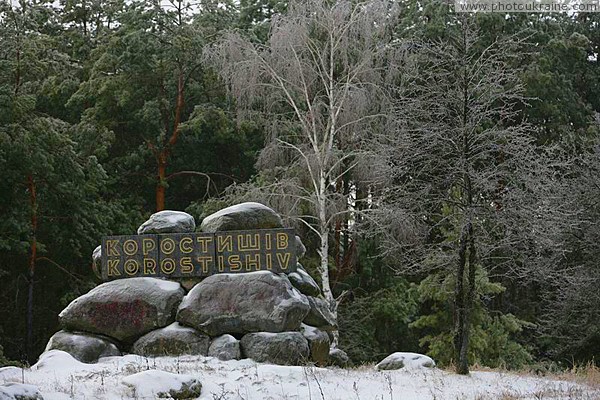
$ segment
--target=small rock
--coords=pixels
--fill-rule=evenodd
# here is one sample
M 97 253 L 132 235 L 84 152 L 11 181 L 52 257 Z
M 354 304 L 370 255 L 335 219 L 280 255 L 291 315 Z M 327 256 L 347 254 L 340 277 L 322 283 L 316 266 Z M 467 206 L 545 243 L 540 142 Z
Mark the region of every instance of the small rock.
M 258 333 L 251 333 L 243 336 L 240 343 L 245 356 L 259 362 L 264 362 L 285 365 L 300 365 L 304 364 L 308 361 L 310 353 L 308 342 L 300 332 L 284 332 L 278 333 L 260 332 Z
M 163 327 L 173 322 L 176 308 L 183 297 L 184 291 L 178 283 L 154 278 L 139 277 L 112 281 L 102 284 L 70 303 L 59 315 L 59 321 L 62 328 L 68 331 L 81 331 L 105 335 L 124 343 L 131 343 L 141 336 L 152 330 Z
M 59 331 L 51 337 L 46 347 L 45 351 L 49 351 L 54 349 L 64 351 L 70 354 L 78 360 L 84 363 L 93 363 L 97 362 L 99 358 L 111 356 L 120 356 L 121 353 L 115 344 L 110 341 L 109 339 L 89 334 L 81 333 L 72 333 L 64 331 Z
M 137 231 L 138 235 L 147 234 L 179 233 L 187 233 L 194 232 L 195 228 L 195 222 L 192 216 L 184 212 L 168 210 L 164 210 L 151 215 L 149 219 L 140 226 Z
M 153 331 L 143 336 L 135 342 L 132 348 L 132 353 L 147 356 L 178 356 L 187 354 L 190 355 L 198 355 L 207 356 L 210 338 L 192 328 L 182 326 L 176 322 L 166 327 Z
M 290 273 L 287 275 L 292 285 L 296 288 L 302 293 L 308 296 L 319 296 L 321 292 L 320 288 L 313 278 L 308 274 L 301 264 L 297 264 L 297 268 L 295 272 Z
M 436 366 L 434 360 L 427 356 L 422 354 L 405 352 L 395 352 L 388 356 L 375 366 L 379 370 L 394 370 L 404 368 L 432 368 Z
M 296 253 L 297 259 L 303 258 L 306 252 L 306 248 L 303 243 L 300 237 L 296 235 L 295 237 L 296 241 Z
M 310 307 L 306 297 L 293 288 L 286 277 L 277 275 L 267 271 L 259 271 L 250 273 L 218 274 L 210 276 L 192 288 L 180 305 L 177 315 L 177 320 L 185 325 L 193 327 L 213 337 L 227 333 L 232 334 L 241 334 L 264 331 L 271 332 L 279 332 L 297 330 L 308 312 Z
M 239 360 L 241 357 L 241 353 L 239 341 L 231 335 L 225 334 L 214 339 L 210 345 L 208 352 L 208 356 L 217 358 L 223 361 L 234 360 Z
M 327 363 L 329 358 L 330 340 L 328 334 L 314 327 L 302 324 L 300 330 L 303 335 L 307 340 L 309 345 L 311 360 L 321 366 L 325 366 Z
M 239 230 L 266 229 L 283 228 L 283 223 L 280 216 L 270 208 L 262 204 L 253 202 L 247 202 L 228 207 L 206 217 L 202 222 L 200 226 L 200 231 L 211 233 L 222 231 Z
M 347 354 L 342 350 L 337 348 L 334 348 L 329 350 L 329 364 L 335 366 L 336 366 L 343 368 L 348 367 L 350 364 L 350 360 Z
M 326 300 L 316 297 L 307 296 L 310 306 L 310 311 L 303 321 L 305 324 L 317 327 L 322 330 L 330 331 L 337 329 L 337 322 L 334 314 L 332 313 Z
M 123 378 L 122 383 L 134 390 L 134 398 L 154 399 L 157 398 L 170 398 L 178 400 L 189 399 L 195 399 L 199 397 L 201 393 L 202 385 L 196 378 L 190 375 L 177 374 L 156 370 L 146 370 Z
M 0 386 L 0 400 L 43 400 L 43 396 L 37 387 L 33 385 L 16 383 L 6 383 Z

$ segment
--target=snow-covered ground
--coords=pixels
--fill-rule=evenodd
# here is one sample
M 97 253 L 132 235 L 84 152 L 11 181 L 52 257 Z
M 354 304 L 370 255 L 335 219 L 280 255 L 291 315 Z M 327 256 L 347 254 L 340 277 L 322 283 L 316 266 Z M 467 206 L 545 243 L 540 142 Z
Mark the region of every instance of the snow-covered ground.
M 167 392 L 172 388 L 178 388 L 183 381 L 196 379 L 202 383 L 202 393 L 199 399 L 208 400 L 281 400 L 377 400 L 448 399 L 455 400 L 472 399 L 476 400 L 497 399 L 509 400 L 524 399 L 600 399 L 600 391 L 568 382 L 496 372 L 474 372 L 469 376 L 460 376 L 437 369 L 419 368 L 390 371 L 377 371 L 373 366 L 347 370 L 336 368 L 294 367 L 259 364 L 249 360 L 223 362 L 213 358 L 196 356 L 148 358 L 133 355 L 103 358 L 96 364 L 82 364 L 63 351 L 53 350 L 42 355 L 37 364 L 26 370 L 10 367 L 0 369 L 0 384 L 15 382 L 34 385 L 39 388 L 45 400 L 66 399 L 156 399 L 159 392 Z

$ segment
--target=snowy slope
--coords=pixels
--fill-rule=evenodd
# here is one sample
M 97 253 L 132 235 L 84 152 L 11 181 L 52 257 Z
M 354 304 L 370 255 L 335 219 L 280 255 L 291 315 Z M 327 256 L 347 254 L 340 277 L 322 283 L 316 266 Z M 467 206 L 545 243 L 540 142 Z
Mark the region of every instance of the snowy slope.
M 37 364 L 26 370 L 10 367 L 0 369 L 0 383 L 16 382 L 36 385 L 41 391 L 45 400 L 62 399 L 154 399 L 157 392 L 166 391 L 181 384 L 182 380 L 195 378 L 203 384 L 201 399 L 266 400 L 270 399 L 359 400 L 467 399 L 600 399 L 600 392 L 565 381 L 557 381 L 493 372 L 474 372 L 468 377 L 456 375 L 436 369 L 417 368 L 392 371 L 377 371 L 373 366 L 346 370 L 335 368 L 293 367 L 258 364 L 250 360 L 223 362 L 213 358 L 197 356 L 148 358 L 132 355 L 104 358 L 97 364 L 82 364 L 63 351 L 53 350 L 42 355 Z M 145 374 L 133 375 L 144 371 L 151 371 Z

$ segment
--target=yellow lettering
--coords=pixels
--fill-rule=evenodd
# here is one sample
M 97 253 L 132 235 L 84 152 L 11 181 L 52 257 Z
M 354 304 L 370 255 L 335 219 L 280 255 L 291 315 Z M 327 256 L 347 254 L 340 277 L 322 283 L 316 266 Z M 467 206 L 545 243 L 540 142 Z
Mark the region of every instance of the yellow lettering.
M 180 259 L 181 272 L 184 274 L 191 274 L 194 270 L 194 265 L 193 265 L 191 257 L 184 257 Z
M 139 269 L 139 265 L 137 261 L 135 260 L 130 259 L 125 262 L 124 266 L 124 270 L 127 275 L 132 276 L 136 275 L 138 273 Z
M 209 264 L 213 259 L 213 257 L 210 257 L 204 256 L 202 257 L 197 257 L 197 260 L 200 265 L 201 265 L 202 271 L 204 274 L 208 274 L 209 271 L 208 266 L 209 268 Z
M 218 266 L 219 272 L 223 272 L 224 270 L 224 257 L 222 256 L 218 256 Z
M 233 250 L 233 238 L 230 234 L 226 236 L 217 236 L 217 252 L 224 252 L 222 251 L 232 252 Z
M 289 248 L 288 247 L 288 235 L 284 233 L 277 233 L 277 250 L 281 250 Z
M 260 250 L 260 234 L 239 234 L 238 237 L 238 247 L 239 251 L 256 251 Z
M 135 255 L 137 253 L 138 249 L 138 245 L 137 241 L 130 239 L 125 241 L 123 245 L 123 249 L 126 255 L 131 256 Z
M 266 254 L 266 267 L 268 270 L 272 270 L 272 254 Z
M 155 275 L 156 273 L 156 260 L 152 259 L 145 258 L 143 261 L 144 267 L 144 275 Z
M 203 253 L 207 253 L 208 251 L 208 245 L 213 239 L 212 237 L 200 236 L 196 238 L 196 240 L 201 246 L 201 250 Z
M 288 265 L 291 257 L 291 254 L 290 253 L 286 253 L 282 254 L 281 253 L 277 253 L 277 258 L 281 269 L 285 270 L 288 269 Z
M 163 274 L 169 275 L 173 273 L 176 269 L 176 265 L 174 260 L 170 258 L 166 258 L 166 259 L 161 260 L 160 268 Z
M 188 237 L 185 237 L 180 240 L 180 242 L 179 246 L 182 253 L 190 253 L 194 250 L 192 246 L 193 242 L 192 238 Z
M 249 254 L 248 253 L 245 257 L 246 269 L 247 271 L 251 271 L 253 266 L 256 270 L 260 270 L 260 254 L 256 254 L 253 256 Z
M 266 250 L 271 250 L 272 245 L 271 240 L 271 235 L 272 234 L 268 233 L 266 234 L 265 235 L 265 244 Z
M 230 266 L 230 271 L 232 272 L 236 272 L 241 270 L 242 268 L 242 264 L 239 255 L 230 255 L 228 258 L 228 262 Z
M 115 256 L 120 256 L 120 254 L 116 246 L 118 245 L 119 241 L 117 240 L 107 240 L 106 243 L 106 253 L 108 257 Z
M 147 255 L 156 248 L 156 243 L 154 239 L 149 238 L 145 238 L 143 239 L 142 240 L 142 244 L 143 256 Z
M 165 239 L 161 239 L 160 246 L 161 251 L 163 254 L 170 255 L 175 249 L 175 243 L 173 239 L 167 238 L 163 238 Z
M 108 276 L 120 276 L 121 274 L 118 269 L 118 264 L 119 266 L 120 260 L 118 259 L 116 260 L 108 260 L 108 264 L 107 273 Z

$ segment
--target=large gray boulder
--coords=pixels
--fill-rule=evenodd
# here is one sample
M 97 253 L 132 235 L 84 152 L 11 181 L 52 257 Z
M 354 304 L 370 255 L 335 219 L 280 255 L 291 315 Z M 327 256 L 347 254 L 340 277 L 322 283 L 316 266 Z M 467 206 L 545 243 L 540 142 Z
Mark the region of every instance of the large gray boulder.
M 375 366 L 379 370 L 394 370 L 404 368 L 414 369 L 415 368 L 432 368 L 436 366 L 434 360 L 427 356 L 422 354 L 406 352 L 395 352 L 386 357 L 379 363 Z
M 17 383 L 6 383 L 0 386 L 0 400 L 43 400 L 43 396 L 37 387 L 33 385 Z
M 307 341 L 301 333 L 297 332 L 284 332 L 278 333 L 260 332 L 258 333 L 251 333 L 242 337 L 241 342 L 242 351 L 245 356 L 259 362 L 264 362 L 285 365 L 297 365 L 304 364 L 308 361 L 310 354 L 309 346 Z
M 329 358 L 330 344 L 330 340 L 327 333 L 314 327 L 302 324 L 300 331 L 307 340 L 309 345 L 310 353 L 310 359 L 321 366 L 325 366 L 327 363 Z
M 337 330 L 337 322 L 334 314 L 332 313 L 326 300 L 316 297 L 307 296 L 310 306 L 310 310 L 306 317 L 303 321 L 305 324 L 317 327 L 322 330 L 328 331 Z
M 253 202 L 247 202 L 225 208 L 204 218 L 200 226 L 200 231 L 205 232 L 212 233 L 220 231 L 260 229 L 266 229 L 283 228 L 283 223 L 280 216 L 270 208 L 262 204 Z
M 69 331 L 80 331 L 101 334 L 125 343 L 131 343 L 144 334 L 152 330 L 163 327 L 173 322 L 176 308 L 183 297 L 184 292 L 179 283 L 152 278 L 139 277 L 112 281 L 102 284 L 70 303 L 59 315 L 59 321 L 62 328 Z
M 210 345 L 208 352 L 208 356 L 217 358 L 223 361 L 234 360 L 239 360 L 241 357 L 241 353 L 240 344 L 238 340 L 231 335 L 226 334 L 218 337 L 214 339 Z
M 59 331 L 51 337 L 46 347 L 45 351 L 54 350 L 61 350 L 70 354 L 78 360 L 84 363 L 93 363 L 97 362 L 99 358 L 111 356 L 120 356 L 121 353 L 115 344 L 106 338 L 84 333 L 74 333 L 63 331 Z
M 184 212 L 168 210 L 164 210 L 151 215 L 149 219 L 140 226 L 137 231 L 138 235 L 147 234 L 179 233 L 187 233 L 194 232 L 196 225 L 193 217 L 190 215 Z
M 308 296 L 319 296 L 321 292 L 320 288 L 313 278 L 308 274 L 301 264 L 297 264 L 297 270 L 287 275 L 292 285 L 296 288 L 302 293 Z
M 165 356 L 198 355 L 207 356 L 210 342 L 210 338 L 192 328 L 182 326 L 176 322 L 166 327 L 153 331 L 143 336 L 134 343 L 132 347 L 132 353 L 147 356 Z
M 306 297 L 293 288 L 286 277 L 274 274 L 268 271 L 256 271 L 258 272 L 231 274 L 218 274 L 210 276 L 192 288 L 180 305 L 177 314 L 177 320 L 183 324 L 193 327 L 213 337 L 227 333 L 234 334 L 241 334 L 264 331 L 271 332 L 279 332 L 297 330 L 310 309 L 308 301 Z

